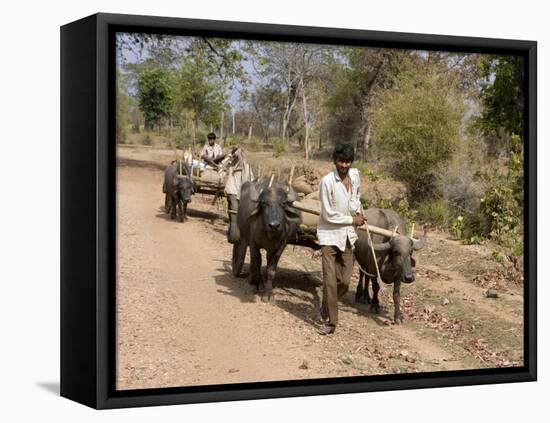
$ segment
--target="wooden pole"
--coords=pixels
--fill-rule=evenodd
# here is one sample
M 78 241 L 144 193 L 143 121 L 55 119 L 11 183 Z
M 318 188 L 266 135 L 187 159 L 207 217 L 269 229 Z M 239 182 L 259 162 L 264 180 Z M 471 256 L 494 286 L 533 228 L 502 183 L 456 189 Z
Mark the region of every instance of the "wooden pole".
M 363 226 L 356 228 L 362 230 L 368 230 L 373 233 L 391 238 L 395 235 L 394 231 L 389 230 L 368 224 Z M 317 215 L 321 214 L 319 209 L 315 207 L 308 205 L 303 204 L 298 201 L 296 201 L 291 205 L 295 208 L 301 211 Z M 415 241 L 415 239 L 412 240 Z

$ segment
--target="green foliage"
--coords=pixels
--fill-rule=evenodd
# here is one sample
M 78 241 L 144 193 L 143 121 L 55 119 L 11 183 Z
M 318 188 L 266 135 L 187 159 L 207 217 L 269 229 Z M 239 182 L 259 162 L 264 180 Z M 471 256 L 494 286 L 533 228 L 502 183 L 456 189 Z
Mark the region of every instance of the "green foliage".
M 408 201 L 406 199 L 402 199 L 397 202 L 397 201 L 392 202 L 391 200 L 382 198 L 375 207 L 382 209 L 392 209 L 404 219 L 407 226 L 410 226 L 415 220 L 417 215 L 417 211 L 411 208 Z M 369 204 L 368 200 L 360 199 L 364 209 L 368 208 Z
M 480 212 L 486 219 L 488 223 L 485 234 L 493 239 L 506 250 L 511 257 L 520 257 L 523 253 L 523 245 L 524 233 L 523 220 L 524 198 L 523 145 L 519 136 L 513 135 L 510 140 L 509 147 L 509 159 L 507 172 L 503 174 L 495 171 L 487 172 L 484 176 L 489 187 L 481 201 Z
M 417 211 L 416 211 L 411 208 L 407 199 L 401 199 L 395 208 L 395 210 L 400 216 L 404 218 L 406 224 L 408 225 L 411 223 L 413 223 L 417 215 Z
M 484 238 L 480 235 L 472 235 L 464 240 L 464 243 L 468 245 L 478 245 L 482 243 L 483 239 Z
M 234 148 L 239 147 L 240 143 L 239 139 L 236 137 L 228 137 L 226 141 L 226 146 L 230 148 Z
M 182 64 L 177 75 L 178 92 L 177 101 L 177 107 L 181 109 L 187 109 L 193 111 L 196 126 L 200 120 L 207 126 L 214 126 L 219 124 L 221 114 L 225 107 L 225 85 L 221 79 L 217 76 L 216 70 L 213 65 L 200 56 L 195 57 L 187 57 Z
M 126 143 L 128 132 L 128 116 L 129 100 L 126 93 L 127 79 L 117 68 L 116 75 L 116 143 Z
M 491 256 L 495 262 L 496 261 L 498 263 L 502 263 L 503 261 L 503 257 L 502 250 L 500 249 L 496 249 L 492 251 Z
M 173 105 L 173 97 L 170 80 L 170 74 L 165 69 L 158 69 L 144 70 L 139 76 L 138 86 L 139 108 L 144 116 L 146 129 L 150 129 L 161 124 L 163 120 L 169 116 Z
M 447 226 L 449 219 L 451 213 L 448 207 L 448 203 L 442 199 L 437 199 L 435 200 L 427 200 L 419 204 L 417 208 L 418 214 L 419 219 L 425 222 L 431 223 L 443 228 Z
M 482 86 L 481 92 L 482 114 L 479 121 L 483 130 L 486 135 L 493 131 L 498 131 L 502 128 L 509 134 L 523 134 L 523 111 L 524 107 L 523 84 L 523 58 L 519 56 L 498 56 L 488 55 L 483 57 L 482 64 L 482 75 L 486 81 Z
M 286 147 L 284 143 L 283 143 L 281 139 L 275 139 L 272 141 L 273 149 L 273 156 L 275 157 L 279 157 L 286 151 Z
M 367 177 L 373 182 L 379 181 L 380 177 L 362 161 L 358 161 L 354 163 L 354 167 L 355 167 L 359 170 L 361 174 Z
M 261 141 L 257 138 L 253 137 L 250 142 L 250 147 L 252 151 L 260 151 L 261 149 Z
M 449 160 L 456 149 L 462 115 L 462 100 L 455 95 L 452 85 L 444 80 L 442 76 L 434 73 L 406 73 L 399 74 L 395 89 L 385 91 L 380 94 L 379 106 L 373 116 L 376 139 L 386 154 L 388 170 L 398 179 L 407 184 L 412 197 L 417 201 L 430 196 L 434 192 L 435 171 Z
M 451 226 L 451 231 L 454 236 L 459 239 L 462 238 L 463 232 L 465 228 L 465 221 L 463 216 L 460 215 L 453 219 Z
M 390 209 L 392 208 L 392 204 L 390 200 L 386 199 L 381 199 L 378 204 L 377 207 L 381 209 Z

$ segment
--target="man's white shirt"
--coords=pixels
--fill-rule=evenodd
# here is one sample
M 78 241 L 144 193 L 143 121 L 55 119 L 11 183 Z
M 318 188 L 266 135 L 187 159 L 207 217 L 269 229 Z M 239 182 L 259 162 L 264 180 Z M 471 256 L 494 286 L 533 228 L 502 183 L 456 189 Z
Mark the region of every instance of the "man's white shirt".
M 317 235 L 320 245 L 332 245 L 338 247 L 341 251 L 345 251 L 346 243 L 348 238 L 353 248 L 357 235 L 353 223 L 353 217 L 356 213 L 360 213 L 362 209 L 360 201 L 360 182 L 359 171 L 353 167 L 347 172 L 351 183 L 351 190 L 347 191 L 336 169 L 325 176 L 321 180 L 319 188 L 319 197 L 321 205 L 321 213 L 317 229 Z
M 201 157 L 204 155 L 211 159 L 215 159 L 223 154 L 223 151 L 220 145 L 216 143 L 212 146 L 211 147 L 207 141 L 200 152 Z

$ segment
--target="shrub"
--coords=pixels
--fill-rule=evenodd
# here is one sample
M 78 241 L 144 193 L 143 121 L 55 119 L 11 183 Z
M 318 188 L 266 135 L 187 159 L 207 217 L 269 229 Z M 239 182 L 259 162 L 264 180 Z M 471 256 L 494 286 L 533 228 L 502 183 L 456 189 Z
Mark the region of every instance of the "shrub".
M 417 215 L 417 211 L 411 209 L 409 203 L 406 199 L 401 199 L 397 205 L 394 209 L 405 221 L 406 225 L 409 226 L 413 223 Z
M 485 190 L 485 185 L 478 175 L 479 169 L 473 167 L 467 157 L 462 157 L 452 161 L 444 170 L 440 171 L 437 177 L 437 190 L 439 191 L 451 210 L 456 215 L 474 215 L 478 213 L 479 209 L 480 200 Z
M 490 171 L 485 173 L 484 178 L 486 179 L 488 188 L 481 200 L 480 210 L 487 222 L 485 229 L 487 235 L 493 239 L 504 248 L 510 259 L 515 263 L 517 258 L 523 255 L 524 228 L 523 224 L 524 188 L 524 177 L 523 168 L 524 160 L 522 139 L 518 136 L 513 135 L 510 139 L 509 146 L 509 152 L 508 171 L 504 174 L 495 170 Z
M 273 151 L 273 156 L 275 157 L 279 157 L 285 152 L 286 148 L 284 143 L 279 139 L 276 139 L 272 141 Z
M 152 143 L 152 139 L 150 135 L 148 134 L 147 134 L 143 137 L 142 142 L 142 144 L 148 146 L 150 146 Z
M 433 224 L 439 227 L 446 228 L 450 219 L 451 214 L 447 204 L 445 200 L 441 199 L 437 199 L 435 200 L 427 200 L 419 204 L 417 208 L 418 214 L 418 218 L 424 222 Z
M 464 216 L 460 215 L 453 219 L 451 226 L 451 231 L 454 236 L 459 239 L 463 238 L 462 237 L 465 226 Z
M 361 161 L 358 161 L 354 163 L 354 167 L 355 167 L 359 170 L 361 174 L 368 177 L 373 183 L 377 181 L 381 178 L 371 170 L 365 163 Z
M 411 197 L 419 200 L 430 197 L 434 192 L 435 171 L 449 160 L 456 149 L 462 115 L 462 101 L 454 92 L 452 85 L 434 73 L 404 72 L 397 79 L 395 89 L 387 90 L 381 93 L 378 105 L 373 114 L 374 138 L 379 144 L 385 154 L 388 170 L 399 179 L 408 185 Z

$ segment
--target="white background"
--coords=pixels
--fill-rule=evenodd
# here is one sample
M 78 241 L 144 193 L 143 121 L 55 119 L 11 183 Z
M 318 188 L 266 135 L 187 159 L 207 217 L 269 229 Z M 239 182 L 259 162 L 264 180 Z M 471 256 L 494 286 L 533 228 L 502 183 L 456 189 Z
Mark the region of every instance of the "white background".
M 541 1 L 410 1 L 402 0 L 369 2 L 340 0 L 305 2 L 286 0 L 247 2 L 243 0 L 209 1 L 169 1 L 159 0 L 44 2 L 20 1 L 3 3 L 0 45 L 0 170 L 1 174 L 0 243 L 3 249 L 0 261 L 0 419 L 4 421 L 96 421 L 148 421 L 183 420 L 259 421 L 330 420 L 342 422 L 354 420 L 382 423 L 388 421 L 456 422 L 471 421 L 541 421 L 543 409 L 548 412 L 548 366 L 544 356 L 548 351 L 548 337 L 543 334 L 549 322 L 546 256 L 550 251 L 545 245 L 550 239 L 549 226 L 539 228 L 539 246 L 539 382 L 529 383 L 256 401 L 147 408 L 97 412 L 58 396 L 59 370 L 59 45 L 59 26 L 99 11 L 106 12 L 379 30 L 534 40 L 538 41 L 539 74 L 539 222 L 549 214 L 545 183 L 549 183 L 548 148 L 549 84 L 550 66 L 548 15 Z

